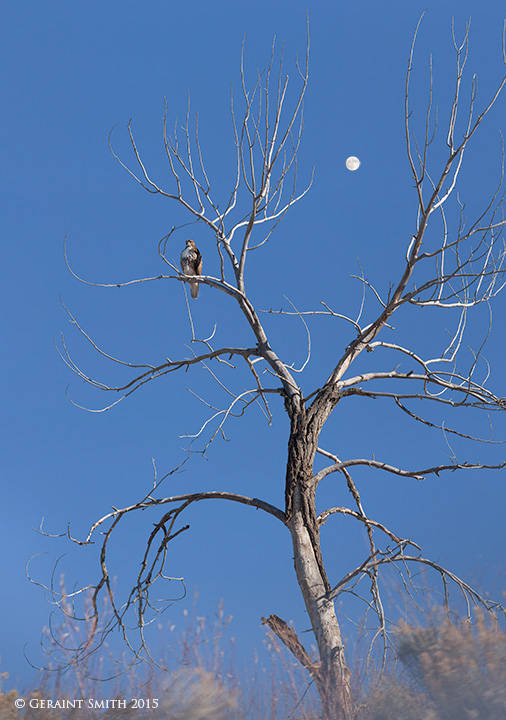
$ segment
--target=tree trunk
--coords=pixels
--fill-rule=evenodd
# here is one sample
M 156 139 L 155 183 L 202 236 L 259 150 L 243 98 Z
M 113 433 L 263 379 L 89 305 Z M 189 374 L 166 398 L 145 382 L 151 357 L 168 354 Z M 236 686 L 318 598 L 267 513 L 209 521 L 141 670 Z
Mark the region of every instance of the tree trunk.
M 319 650 L 320 662 L 319 680 L 317 684 L 322 703 L 323 720 L 349 720 L 351 716 L 351 695 L 350 684 L 351 674 L 346 664 L 341 634 L 333 602 L 327 599 L 326 578 L 322 577 L 313 544 L 312 533 L 308 530 L 304 510 L 297 505 L 305 506 L 305 503 L 299 501 L 297 490 L 294 499 L 293 515 L 289 523 L 293 544 L 295 570 Z
M 313 672 L 322 703 L 323 720 L 348 720 L 352 717 L 351 674 L 346 664 L 341 634 L 333 602 L 327 598 L 330 586 L 323 564 L 320 546 L 319 529 L 317 524 L 312 467 L 317 444 L 317 432 L 312 433 L 305 423 L 305 418 L 302 412 L 292 426 L 289 447 L 287 471 L 286 498 L 287 524 L 291 532 L 294 554 L 294 563 L 296 574 L 317 643 L 320 658 L 319 669 Z

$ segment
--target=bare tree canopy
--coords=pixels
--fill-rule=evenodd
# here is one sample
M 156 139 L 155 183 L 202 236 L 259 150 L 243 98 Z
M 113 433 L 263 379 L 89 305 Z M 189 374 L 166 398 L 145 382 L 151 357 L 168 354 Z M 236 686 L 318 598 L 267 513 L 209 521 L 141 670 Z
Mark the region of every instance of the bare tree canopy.
M 219 500 L 248 505 L 280 522 L 290 532 L 296 577 L 318 649 L 314 659 L 293 628 L 272 612 L 262 621 L 284 642 L 317 685 L 325 719 L 353 717 L 350 677 L 335 601 L 348 596 L 361 599 L 370 633 L 368 658 L 382 668 L 394 646 L 385 601 L 385 587 L 396 572 L 408 600 L 416 604 L 417 576 L 423 568 L 435 574 L 444 603 L 450 613 L 452 589 L 464 600 L 468 616 L 476 605 L 501 614 L 503 607 L 485 597 L 435 559 L 426 558 L 416 541 L 369 514 L 355 472 L 363 467 L 380 483 L 386 474 L 416 480 L 466 471 L 504 468 L 505 462 L 487 461 L 487 445 L 497 442 L 493 436 L 477 436 L 468 430 L 463 412 L 489 415 L 506 410 L 506 399 L 489 387 L 484 345 L 491 330 L 492 315 L 481 345 L 466 352 L 466 327 L 473 312 L 489 307 L 505 283 L 504 150 L 498 157 L 499 179 L 482 211 L 469 215 L 458 185 L 469 148 L 479 141 L 479 131 L 506 84 L 505 70 L 490 98 L 479 97 L 475 76 L 465 85 L 470 26 L 459 40 L 453 33 L 456 68 L 452 102 L 437 112 L 430 64 L 427 107 L 422 119 L 411 110 L 410 91 L 419 21 L 409 53 L 404 104 L 405 145 L 417 209 L 410 227 L 378 228 L 378 243 L 386 243 L 392 231 L 406 242 L 399 244 L 387 291 L 372 283 L 364 270 L 355 276 L 364 292 L 353 317 L 332 304 L 332 289 L 345 269 L 326 266 L 324 239 L 306 238 L 311 262 L 304 270 L 304 284 L 320 283 L 325 292 L 318 307 L 301 308 L 290 300 L 279 310 L 262 306 L 262 289 L 247 275 L 253 251 L 266 252 L 269 242 L 283 244 L 289 254 L 291 240 L 278 227 L 285 216 L 311 190 L 313 172 L 298 167 L 304 130 L 304 102 L 309 80 L 309 25 L 305 56 L 295 62 L 295 74 L 285 75 L 283 54 L 273 45 L 269 63 L 250 86 L 243 52 L 240 63 L 241 91 L 232 93 L 231 110 L 235 163 L 227 194 L 216 196 L 213 178 L 221 170 L 207 167 L 198 124 L 188 109 L 182 124 L 169 125 L 170 107 L 166 100 L 162 134 L 171 180 L 157 181 L 146 164 L 132 122 L 128 124 L 131 158 L 116 153 L 112 131 L 109 139 L 112 155 L 142 189 L 184 209 L 194 227 L 174 226 L 157 244 L 164 272 L 119 283 L 97 283 L 79 275 L 65 247 L 65 260 L 74 278 L 94 287 L 116 288 L 145 283 L 180 283 L 185 289 L 190 342 L 160 362 L 132 363 L 100 346 L 67 307 L 70 322 L 100 356 L 129 375 L 115 386 L 91 376 L 71 353 L 63 336 L 58 350 L 70 370 L 87 385 L 104 393 L 107 401 L 94 413 L 109 410 L 155 380 L 190 383 L 194 368 L 203 368 L 227 401 L 221 405 L 197 395 L 207 409 L 194 430 L 186 432 L 187 454 L 178 466 L 159 478 L 155 467 L 153 482 L 133 505 L 113 509 L 95 522 L 85 538 L 68 537 L 76 543 L 100 545 L 100 579 L 92 587 L 90 617 L 96 626 L 88 643 L 75 650 L 82 657 L 101 644 L 112 630 L 119 627 L 132 654 L 132 662 L 155 661 L 145 639 L 145 629 L 168 604 L 154 592 L 168 580 L 178 581 L 184 594 L 184 579 L 171 577 L 169 543 L 188 529 L 184 511 L 202 501 Z M 285 414 L 289 424 L 283 506 L 221 489 L 172 494 L 165 489 L 174 475 L 197 454 L 205 456 L 213 442 L 225 435 L 228 424 L 258 408 L 269 424 L 276 414 Z M 401 467 L 387 457 L 348 456 L 338 439 L 338 425 L 326 426 L 333 413 L 343 422 L 358 413 L 372 413 L 372 399 L 380 422 L 383 402 L 397 407 L 399 423 L 411 423 L 413 432 L 443 433 L 451 455 L 443 463 L 427 444 L 425 464 Z M 147 510 L 156 514 L 141 554 L 137 580 L 125 599 L 115 592 L 109 560 L 110 546 L 123 519 Z M 369 550 L 359 565 L 335 577 L 320 536 L 341 515 L 365 529 Z M 199 303 L 212 301 L 220 291 L 239 313 L 225 318 L 226 345 L 215 341 L 216 327 L 208 336 L 199 336 Z M 435 356 L 422 354 L 413 338 L 420 309 L 434 313 L 432 322 L 448 329 L 448 340 Z M 312 386 L 312 323 L 327 322 L 325 333 L 334 339 L 336 324 L 344 323 L 351 339 L 346 346 L 328 342 L 317 354 L 325 372 Z M 307 337 L 306 356 L 300 367 L 278 341 L 275 322 L 287 322 L 297 318 Z M 319 507 L 317 491 L 321 483 L 340 482 L 349 492 L 349 506 Z M 180 270 L 179 256 L 190 234 L 194 235 L 204 262 L 194 262 L 191 273 Z M 99 623 L 100 598 L 106 594 L 114 614 L 105 629 Z M 456 439 L 469 442 L 471 459 L 452 449 Z M 344 546 L 332 550 L 344 562 L 348 554 Z M 282 292 L 285 268 L 276 268 Z M 52 586 L 53 601 L 62 601 Z M 198 303 L 188 302 L 187 288 L 193 297 Z

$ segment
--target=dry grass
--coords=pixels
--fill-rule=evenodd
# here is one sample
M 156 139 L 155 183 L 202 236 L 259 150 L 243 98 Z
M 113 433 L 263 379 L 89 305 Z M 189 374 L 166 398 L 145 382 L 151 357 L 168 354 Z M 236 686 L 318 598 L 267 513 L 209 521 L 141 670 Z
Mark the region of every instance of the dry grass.
M 400 664 L 395 675 L 391 675 L 372 691 L 358 717 L 362 720 L 498 720 L 506 717 L 506 635 L 490 617 L 486 619 L 479 614 L 473 626 L 468 622 L 451 623 L 448 619 L 433 619 L 425 628 L 404 624 L 397 635 L 398 655 Z
M 100 700 L 129 697 L 158 698 L 158 707 L 139 709 L 118 707 L 100 708 L 15 708 L 18 691 L 0 692 L 0 720 L 124 720 L 142 717 L 157 720 L 315 720 L 320 717 L 315 689 L 304 674 L 273 638 L 269 638 L 262 662 L 257 656 L 247 672 L 237 672 L 225 633 L 229 622 L 221 607 L 212 622 L 195 615 L 187 616 L 187 627 L 180 633 L 170 632 L 166 650 L 172 660 L 170 672 L 158 671 L 147 679 L 138 668 L 138 677 L 130 673 L 123 687 L 91 679 L 74 667 L 66 674 L 44 674 L 39 687 L 26 694 L 26 699 L 59 700 L 91 697 Z M 376 686 L 357 692 L 357 720 L 499 720 L 506 717 L 506 634 L 495 623 L 480 616 L 472 626 L 466 622 L 453 623 L 434 616 L 426 626 L 402 625 L 397 636 L 399 659 L 395 669 Z M 60 629 L 63 635 L 69 631 L 65 623 Z

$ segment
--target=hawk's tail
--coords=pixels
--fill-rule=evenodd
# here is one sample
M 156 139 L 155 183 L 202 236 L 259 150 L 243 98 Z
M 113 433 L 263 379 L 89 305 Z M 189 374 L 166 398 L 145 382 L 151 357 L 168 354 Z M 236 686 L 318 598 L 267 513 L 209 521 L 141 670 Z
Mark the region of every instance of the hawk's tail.
M 194 300 L 198 298 L 199 290 L 199 283 L 188 283 L 190 284 L 191 296 Z

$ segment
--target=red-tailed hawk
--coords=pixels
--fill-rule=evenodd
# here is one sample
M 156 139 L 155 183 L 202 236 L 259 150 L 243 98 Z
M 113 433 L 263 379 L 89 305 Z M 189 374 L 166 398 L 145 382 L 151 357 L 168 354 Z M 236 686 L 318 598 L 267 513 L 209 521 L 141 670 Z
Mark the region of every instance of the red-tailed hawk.
M 202 267 L 202 257 L 193 240 L 189 239 L 186 242 L 186 247 L 182 252 L 180 258 L 181 267 L 184 274 L 187 276 L 201 275 Z M 194 299 L 198 298 L 199 290 L 199 283 L 194 283 L 190 282 L 191 297 Z

